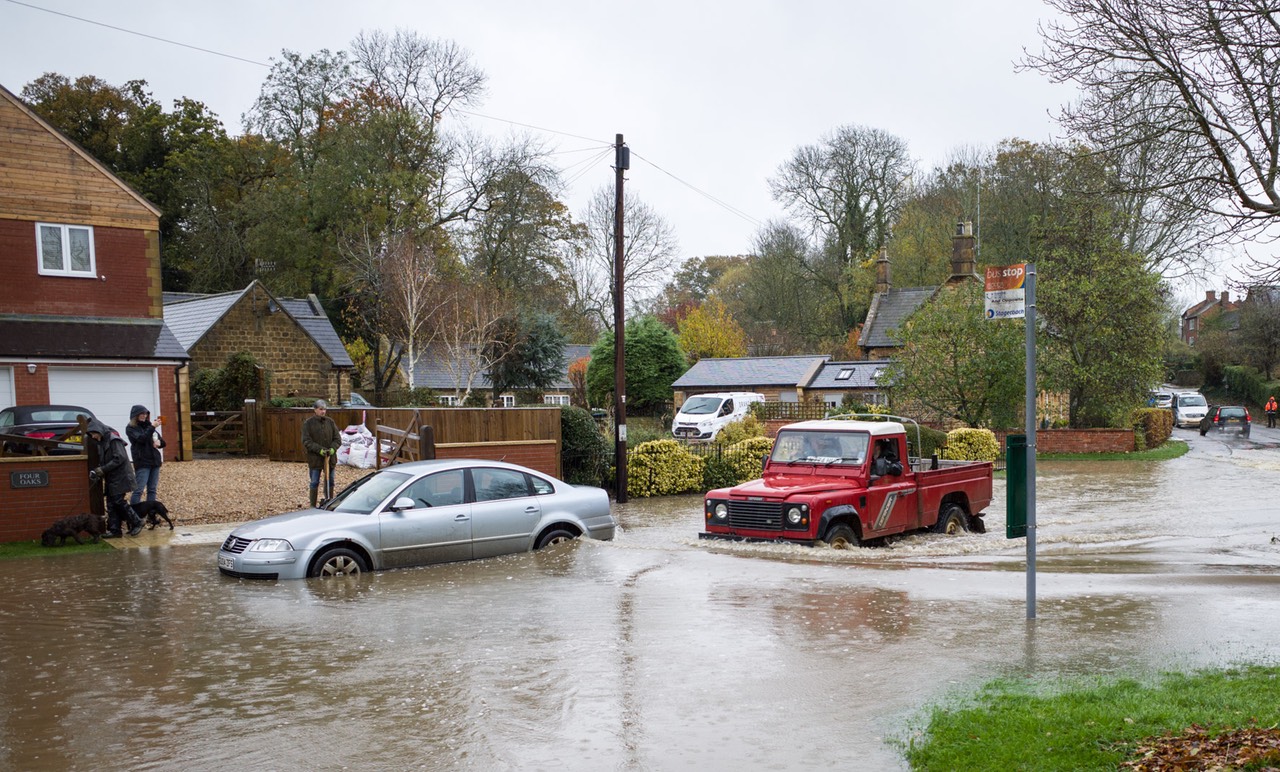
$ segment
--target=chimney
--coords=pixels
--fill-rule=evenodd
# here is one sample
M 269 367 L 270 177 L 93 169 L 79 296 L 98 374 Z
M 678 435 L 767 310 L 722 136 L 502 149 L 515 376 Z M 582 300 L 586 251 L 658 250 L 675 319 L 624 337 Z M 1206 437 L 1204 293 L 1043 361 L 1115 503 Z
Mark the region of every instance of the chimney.
M 1216 302 L 1216 291 L 1212 290 L 1206 290 L 1206 302 Z
M 876 273 L 874 292 L 878 294 L 889 292 L 891 286 L 890 262 L 887 253 L 887 247 L 882 247 L 878 258 L 875 263 Z
M 1229 290 L 1224 290 L 1221 294 L 1221 302 L 1224 307 L 1230 304 L 1229 295 Z
M 951 260 L 952 275 L 948 281 L 950 283 L 960 280 L 976 277 L 974 252 L 975 244 L 971 222 L 959 222 L 956 227 L 956 233 L 953 237 L 953 248 Z

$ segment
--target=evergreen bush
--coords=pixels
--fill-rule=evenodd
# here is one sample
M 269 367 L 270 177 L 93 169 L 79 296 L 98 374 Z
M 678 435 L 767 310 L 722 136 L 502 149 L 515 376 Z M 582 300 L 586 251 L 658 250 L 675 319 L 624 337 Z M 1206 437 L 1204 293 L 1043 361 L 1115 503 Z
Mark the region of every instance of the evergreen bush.
M 641 444 L 629 455 L 627 488 L 629 496 L 645 497 L 693 492 L 700 490 L 703 481 L 704 459 L 690 453 L 678 442 L 673 439 L 662 439 Z
M 1168 440 L 1172 433 L 1173 425 L 1173 414 L 1171 410 L 1164 408 L 1140 408 L 1133 412 L 1132 424 L 1135 434 L 1135 450 L 1142 450 L 1158 447 Z
M 565 481 L 574 484 L 600 486 L 605 484 L 605 477 L 612 461 L 609 442 L 601 433 L 595 421 L 587 410 L 571 406 L 561 407 L 562 464 Z
M 999 443 L 990 429 L 959 428 L 948 432 L 946 445 L 941 454 L 942 458 L 952 460 L 995 461 L 999 455 Z

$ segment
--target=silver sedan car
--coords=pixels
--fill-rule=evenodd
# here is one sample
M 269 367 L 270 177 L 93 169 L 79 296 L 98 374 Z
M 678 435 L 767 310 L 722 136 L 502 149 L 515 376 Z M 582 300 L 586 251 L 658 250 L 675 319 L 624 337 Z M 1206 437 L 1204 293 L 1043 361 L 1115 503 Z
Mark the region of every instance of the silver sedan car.
M 531 469 L 497 461 L 460 459 L 420 461 L 392 466 L 370 474 L 353 483 L 322 507 L 274 516 L 243 525 L 232 532 L 218 551 L 217 564 L 221 574 L 241 578 L 290 579 L 358 574 L 365 571 L 414 566 L 525 552 L 583 536 L 600 540 L 612 540 L 616 526 L 606 492 L 596 487 L 574 486 Z

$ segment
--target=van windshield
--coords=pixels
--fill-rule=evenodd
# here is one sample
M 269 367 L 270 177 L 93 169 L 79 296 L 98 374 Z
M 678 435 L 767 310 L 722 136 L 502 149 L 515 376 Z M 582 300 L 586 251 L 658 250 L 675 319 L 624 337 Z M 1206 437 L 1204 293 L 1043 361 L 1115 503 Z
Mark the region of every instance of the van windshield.
M 1199 394 L 1192 394 L 1190 395 L 1181 395 L 1178 400 L 1179 406 L 1207 406 L 1205 398 Z
M 717 412 L 723 400 L 717 397 L 692 397 L 683 403 L 679 412 L 688 415 L 706 415 L 713 414 Z

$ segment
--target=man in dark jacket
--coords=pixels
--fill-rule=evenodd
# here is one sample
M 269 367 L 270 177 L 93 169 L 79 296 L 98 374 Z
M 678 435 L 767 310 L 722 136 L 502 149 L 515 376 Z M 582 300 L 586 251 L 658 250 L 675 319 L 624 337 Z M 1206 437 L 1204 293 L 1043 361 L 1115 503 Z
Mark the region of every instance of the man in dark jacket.
M 327 416 L 327 405 L 324 400 L 316 400 L 314 404 L 314 415 L 305 421 L 302 428 L 302 442 L 307 452 L 310 485 L 309 490 L 310 505 L 316 508 L 321 474 L 321 470 L 327 468 L 327 486 L 326 499 L 332 498 L 334 493 L 334 471 L 336 464 L 336 453 L 341 444 L 341 437 L 334 421 Z
M 132 492 L 135 486 L 135 478 L 124 440 L 109 427 L 96 418 L 88 422 L 86 433 L 97 446 L 99 466 L 90 472 L 90 485 L 96 484 L 100 480 L 104 480 L 108 509 L 108 531 L 103 538 L 117 538 L 121 536 L 122 522 L 129 523 L 129 536 L 136 536 L 142 529 L 142 519 L 126 504 L 125 495 Z

